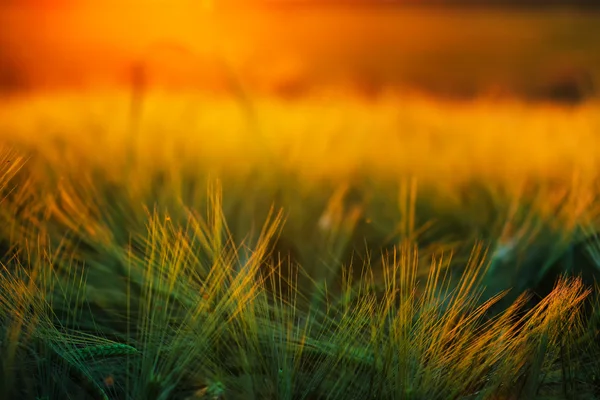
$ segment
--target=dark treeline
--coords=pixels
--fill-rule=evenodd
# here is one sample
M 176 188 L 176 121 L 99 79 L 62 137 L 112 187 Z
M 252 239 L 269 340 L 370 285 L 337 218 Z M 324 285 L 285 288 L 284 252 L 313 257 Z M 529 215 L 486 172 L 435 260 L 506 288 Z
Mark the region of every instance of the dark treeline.
M 365 7 L 428 7 L 430 6 L 454 8 L 459 7 L 473 7 L 477 8 L 482 7 L 526 9 L 569 8 L 579 8 L 588 9 L 595 8 L 600 10 L 600 0 L 318 0 L 256 0 L 256 3 L 267 6 L 279 8 L 298 7 L 305 7 L 342 6 Z

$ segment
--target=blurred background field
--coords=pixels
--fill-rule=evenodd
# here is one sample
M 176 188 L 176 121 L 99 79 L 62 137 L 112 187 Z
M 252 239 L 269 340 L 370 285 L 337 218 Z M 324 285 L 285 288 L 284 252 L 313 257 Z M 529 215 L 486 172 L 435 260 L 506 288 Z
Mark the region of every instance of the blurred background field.
M 0 322 L 7 339 L 27 328 L 23 344 L 40 339 L 58 359 L 77 352 L 64 332 L 49 337 L 47 330 L 63 323 L 81 335 L 78 347 L 106 338 L 142 351 L 140 371 L 120 370 L 120 386 L 103 385 L 116 398 L 136 398 L 209 379 L 223 383 L 212 398 L 241 398 L 250 391 L 258 398 L 299 398 L 293 392 L 315 384 L 321 394 L 302 398 L 368 398 L 379 384 L 379 398 L 489 398 L 518 386 L 520 394 L 496 398 L 576 398 L 597 398 L 600 366 L 596 360 L 599 313 L 596 280 L 600 273 L 599 208 L 600 137 L 600 14 L 593 9 L 541 8 L 344 7 L 340 6 L 255 7 L 209 2 L 122 4 L 32 2 L 0 6 L 0 143 L 2 147 L 0 242 L 4 254 L 0 279 Z M 508 316 L 478 338 L 475 324 L 521 303 L 533 311 L 516 325 Z M 475 265 L 481 267 L 481 298 L 465 301 L 458 285 Z M 24 323 L 28 311 L 42 317 L 47 299 L 68 317 Z M 433 289 L 426 277 L 437 268 L 449 271 L 449 287 Z M 576 281 L 551 291 L 561 275 L 580 276 L 589 293 Z M 386 323 L 389 315 L 419 334 L 398 333 Z M 513 290 L 494 306 L 475 307 L 508 288 Z M 0 397 L 14 396 L 7 379 L 0 381 Z M 85 380 L 100 378 L 104 366 L 94 364 Z M 395 355 L 415 348 L 410 367 Z M 423 318 L 419 307 L 433 305 L 438 315 Z M 568 337 L 581 335 L 586 345 L 571 346 Z M 355 363 L 372 379 L 356 380 Z M 476 372 L 459 360 L 481 360 Z M 590 295 L 582 319 L 577 312 L 585 295 Z M 205 301 L 216 306 L 204 321 Z M 457 317 L 461 312 L 478 314 L 471 321 Z M 516 298 L 528 289 L 534 293 L 528 301 Z M 198 395 L 163 398 L 206 398 L 206 390 Z M 458 289 L 458 302 L 444 295 Z M 462 342 L 444 349 L 457 335 Z M 391 265 L 403 278 L 389 276 Z M 577 352 L 568 361 L 564 350 Z M 295 384 L 281 382 L 294 375 Z
M 599 151 L 597 133 L 600 128 L 597 105 L 592 102 L 573 108 L 510 102 L 449 103 L 420 98 L 387 97 L 368 102 L 353 96 L 308 97 L 286 103 L 275 97 L 253 97 L 250 104 L 237 98 L 217 98 L 188 94 L 148 93 L 133 121 L 130 92 L 106 92 L 92 96 L 73 94 L 35 97 L 13 102 L 2 111 L 1 128 L 3 140 L 33 157 L 24 168 L 42 184 L 49 197 L 77 196 L 88 211 L 77 211 L 76 215 L 110 215 L 117 206 L 124 220 L 115 219 L 113 229 L 135 232 L 120 226 L 137 214 L 143 219 L 143 205 L 178 209 L 178 202 L 195 209 L 206 200 L 206 182 L 218 178 L 224 183 L 225 214 L 237 241 L 256 234 L 271 206 L 283 209 L 287 219 L 274 251 L 317 274 L 326 266 L 338 271 L 353 260 L 360 265 L 367 256 L 378 259 L 404 240 L 417 240 L 424 247 L 424 266 L 434 252 L 456 252 L 456 264 L 463 267 L 474 243 L 483 239 L 492 252 L 509 243 L 502 280 L 497 274 L 487 279 L 491 294 L 512 287 L 534 289 L 544 278 L 550 287 L 565 267 L 586 275 L 592 285 L 596 262 L 578 247 L 597 227 L 600 209 L 597 204 Z M 569 266 L 561 265 L 564 253 L 578 251 L 583 262 Z M 62 192 L 61 179 L 73 186 L 71 194 Z M 96 198 L 95 204 L 85 204 L 89 196 Z M 66 226 L 78 226 L 76 220 Z

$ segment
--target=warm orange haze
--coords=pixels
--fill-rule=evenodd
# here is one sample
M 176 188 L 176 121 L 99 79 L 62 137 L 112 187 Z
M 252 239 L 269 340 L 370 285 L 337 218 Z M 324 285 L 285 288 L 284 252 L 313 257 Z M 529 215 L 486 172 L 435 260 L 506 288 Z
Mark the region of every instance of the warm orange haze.
M 30 86 L 76 87 L 128 85 L 135 65 L 143 62 L 149 79 L 157 85 L 187 89 L 200 88 L 217 91 L 230 87 L 233 79 L 248 90 L 276 92 L 280 94 L 297 95 L 310 90 L 341 86 L 370 95 L 390 86 L 454 97 L 470 97 L 480 94 L 537 96 L 566 75 L 588 73 L 597 80 L 600 61 L 594 38 L 600 35 L 596 13 L 570 10 L 510 11 L 463 10 L 383 8 L 308 7 L 296 9 L 219 6 L 197 1 L 148 1 L 142 6 L 134 2 L 119 4 L 110 1 L 81 3 L 77 6 L 3 6 L 1 15 L 2 75 Z
M 596 399 L 600 394 L 600 108 L 600 14 L 594 10 L 570 7 L 413 7 L 335 2 L 294 5 L 191 0 L 83 1 L 19 0 L 0 4 L 0 399 L 73 400 L 471 400 Z

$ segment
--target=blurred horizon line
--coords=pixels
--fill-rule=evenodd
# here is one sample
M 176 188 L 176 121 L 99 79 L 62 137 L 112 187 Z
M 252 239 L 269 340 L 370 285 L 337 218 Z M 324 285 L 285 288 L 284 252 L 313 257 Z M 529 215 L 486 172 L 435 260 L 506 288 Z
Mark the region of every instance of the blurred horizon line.
M 5 0 L 0 3 L 0 8 L 13 8 L 68 9 L 84 7 L 102 8 L 108 6 L 118 5 L 125 8 L 132 7 L 152 8 L 158 6 L 185 6 L 200 5 L 206 7 L 219 9 L 224 8 L 269 8 L 273 9 L 302 8 L 314 9 L 331 7 L 350 8 L 398 8 L 425 9 L 436 8 L 440 10 L 449 9 L 462 9 L 466 11 L 470 9 L 525 10 L 530 10 L 540 11 L 546 9 L 600 9 L 600 0 L 207 0 L 199 1 L 183 0 L 179 3 L 172 0 L 161 0 L 147 1 L 138 3 L 134 0 L 125 3 L 111 0 L 96 2 L 92 0 L 82 1 L 61 0 L 51 3 L 40 0 Z

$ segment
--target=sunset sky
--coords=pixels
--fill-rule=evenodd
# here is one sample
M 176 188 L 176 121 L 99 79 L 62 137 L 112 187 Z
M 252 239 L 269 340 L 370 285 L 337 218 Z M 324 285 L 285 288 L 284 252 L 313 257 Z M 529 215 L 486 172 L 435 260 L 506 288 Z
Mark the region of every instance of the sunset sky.
M 533 15 L 529 13 L 473 11 L 468 13 L 465 9 L 420 9 L 382 8 L 310 7 L 290 12 L 275 8 L 250 6 L 264 0 L 240 1 L 234 8 L 235 0 L 86 0 L 15 0 L 10 6 L 4 1 L 0 7 L 0 88 L 7 81 L 22 79 L 34 87 L 109 85 L 121 85 L 131 80 L 132 67 L 140 63 L 148 64 L 154 80 L 173 86 L 211 85 L 219 89 L 225 79 L 224 65 L 241 76 L 248 85 L 290 87 L 309 80 L 314 83 L 350 80 L 367 87 L 392 79 L 448 90 L 482 84 L 496 85 L 511 81 L 513 85 L 532 82 L 532 78 L 543 76 L 547 68 L 570 68 L 570 63 L 598 65 L 593 37 L 599 26 L 591 13 L 579 14 L 560 13 Z M 294 3 L 318 4 L 308 0 L 294 0 Z M 279 0 L 279 4 L 291 4 L 290 0 Z

